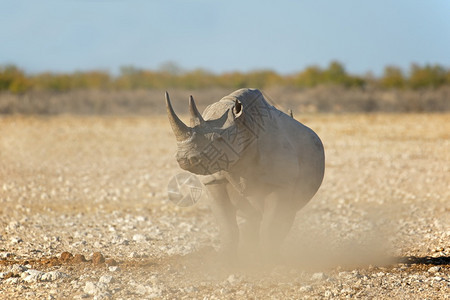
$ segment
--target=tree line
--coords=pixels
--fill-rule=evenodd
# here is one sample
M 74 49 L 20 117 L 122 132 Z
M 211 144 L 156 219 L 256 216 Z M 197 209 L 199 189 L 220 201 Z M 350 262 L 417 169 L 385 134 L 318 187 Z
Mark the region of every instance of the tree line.
M 62 92 L 74 90 L 122 90 L 179 88 L 190 89 L 200 89 L 213 87 L 230 88 L 254 87 L 262 89 L 277 86 L 300 88 L 308 88 L 323 85 L 337 85 L 350 88 L 355 87 L 364 87 L 369 85 L 385 89 L 413 89 L 436 88 L 446 85 L 450 85 L 450 69 L 439 65 L 424 65 L 412 64 L 407 73 L 397 66 L 386 66 L 382 75 L 378 77 L 368 75 L 362 76 L 349 74 L 341 62 L 333 61 L 325 68 L 310 66 L 299 72 L 288 75 L 283 75 L 271 70 L 258 70 L 247 72 L 229 72 L 218 74 L 202 69 L 183 71 L 172 63 L 165 64 L 159 70 L 150 70 L 140 69 L 132 66 L 122 67 L 119 75 L 115 76 L 105 71 L 90 71 L 67 73 L 54 73 L 48 72 L 36 74 L 28 74 L 23 70 L 13 65 L 0 66 L 0 91 L 6 91 L 16 94 L 40 90 Z

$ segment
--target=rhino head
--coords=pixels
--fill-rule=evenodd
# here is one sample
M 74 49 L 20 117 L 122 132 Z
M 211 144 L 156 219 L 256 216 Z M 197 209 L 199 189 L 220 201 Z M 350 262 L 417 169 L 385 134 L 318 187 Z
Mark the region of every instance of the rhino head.
M 185 125 L 175 113 L 171 104 L 168 93 L 166 91 L 166 105 L 169 120 L 177 141 L 177 151 L 176 158 L 181 168 L 196 174 L 203 175 L 212 174 L 222 170 L 227 170 L 237 162 L 243 150 L 239 136 L 242 136 L 241 123 L 243 119 L 243 107 L 240 101 L 217 102 L 209 106 L 205 112 L 205 119 L 199 112 L 191 95 L 189 99 L 190 126 Z

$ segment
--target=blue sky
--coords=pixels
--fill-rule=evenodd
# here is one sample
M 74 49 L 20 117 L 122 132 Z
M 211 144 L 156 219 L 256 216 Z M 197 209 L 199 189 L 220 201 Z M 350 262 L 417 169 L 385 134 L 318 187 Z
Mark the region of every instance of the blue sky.
M 450 0 L 382 0 L 372 1 L 354 0 L 276 1 L 238 0 L 217 1 L 197 0 L 124 0 L 0 0 L 0 65 L 14 64 L 31 73 L 46 71 L 61 72 L 98 69 L 117 73 L 120 67 L 131 65 L 140 68 L 157 69 L 166 62 L 175 62 L 185 69 L 203 68 L 217 73 L 236 70 L 247 71 L 258 69 L 270 69 L 286 74 L 301 70 L 310 65 L 327 66 L 330 61 L 335 60 L 342 62 L 350 73 L 363 74 L 370 71 L 380 75 L 385 65 L 395 65 L 407 70 L 412 62 L 422 64 L 440 64 L 450 68 Z

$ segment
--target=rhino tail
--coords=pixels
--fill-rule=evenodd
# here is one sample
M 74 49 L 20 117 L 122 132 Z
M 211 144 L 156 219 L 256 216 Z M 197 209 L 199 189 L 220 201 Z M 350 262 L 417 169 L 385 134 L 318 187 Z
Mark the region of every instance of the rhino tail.
M 288 114 L 293 118 L 294 118 L 292 109 L 288 109 Z

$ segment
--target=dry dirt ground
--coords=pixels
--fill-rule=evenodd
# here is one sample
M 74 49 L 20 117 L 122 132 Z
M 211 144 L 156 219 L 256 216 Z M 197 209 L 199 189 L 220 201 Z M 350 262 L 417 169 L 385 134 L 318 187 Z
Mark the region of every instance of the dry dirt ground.
M 175 206 L 167 199 L 167 185 L 171 177 L 180 171 L 174 158 L 176 145 L 165 116 L 139 117 L 38 117 L 0 116 L 0 298 L 5 299 L 91 299 L 144 299 L 149 298 L 178 299 L 228 299 L 343 298 L 448 299 L 450 294 L 450 114 L 388 115 L 369 115 L 297 115 L 298 119 L 315 130 L 323 140 L 327 158 L 325 179 L 319 193 L 297 216 L 295 224 L 285 243 L 279 260 L 264 264 L 245 255 L 236 263 L 224 262 L 216 253 L 218 245 L 217 228 L 209 209 L 206 195 L 194 206 L 183 208 Z

